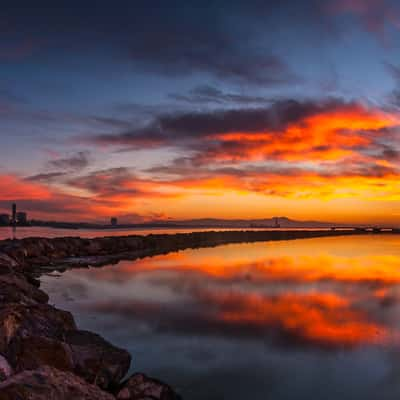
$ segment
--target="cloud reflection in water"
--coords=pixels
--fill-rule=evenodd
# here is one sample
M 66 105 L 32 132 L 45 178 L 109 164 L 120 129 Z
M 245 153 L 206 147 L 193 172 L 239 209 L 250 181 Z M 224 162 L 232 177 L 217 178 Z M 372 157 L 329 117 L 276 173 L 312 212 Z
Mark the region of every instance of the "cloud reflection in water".
M 210 249 L 188 250 L 97 269 L 68 271 L 55 285 L 49 277 L 44 284 L 51 286 L 55 303 L 77 313 L 80 325 L 97 331 L 131 350 L 138 363 L 135 368 L 148 370 L 175 382 L 196 399 L 211 386 L 221 398 L 231 391 L 238 398 L 245 398 L 233 382 L 238 379 L 249 387 L 255 387 L 260 399 L 271 393 L 284 399 L 292 398 L 286 387 L 290 374 L 298 374 L 296 382 L 301 399 L 322 388 L 310 378 L 314 375 L 332 390 L 332 399 L 335 387 L 340 384 L 342 398 L 376 398 L 379 392 L 391 400 L 400 387 L 392 378 L 400 368 L 397 345 L 399 338 L 399 312 L 400 254 L 399 239 L 395 236 L 316 239 L 290 242 L 229 245 Z M 66 305 L 56 296 L 65 290 L 76 300 Z M 79 296 L 75 296 L 74 287 L 80 287 Z M 82 297 L 82 286 L 87 289 Z

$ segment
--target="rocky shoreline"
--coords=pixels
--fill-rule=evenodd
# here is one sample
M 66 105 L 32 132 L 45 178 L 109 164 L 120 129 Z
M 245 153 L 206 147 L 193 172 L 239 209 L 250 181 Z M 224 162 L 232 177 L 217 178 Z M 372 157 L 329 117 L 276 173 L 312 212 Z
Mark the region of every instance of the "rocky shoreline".
M 125 380 L 131 362 L 131 356 L 127 351 L 117 348 L 95 333 L 79 330 L 71 313 L 56 308 L 48 304 L 48 295 L 39 288 L 41 282 L 37 279 L 44 271 L 64 269 L 75 266 L 100 265 L 188 248 L 215 246 L 220 244 L 349 235 L 357 232 L 349 231 L 226 231 L 222 232 L 200 232 L 185 234 L 114 237 L 87 239 L 69 237 L 52 239 L 34 238 L 19 240 L 8 240 L 0 242 L 0 400 L 145 400 L 176 400 L 180 398 L 170 386 L 138 372 Z

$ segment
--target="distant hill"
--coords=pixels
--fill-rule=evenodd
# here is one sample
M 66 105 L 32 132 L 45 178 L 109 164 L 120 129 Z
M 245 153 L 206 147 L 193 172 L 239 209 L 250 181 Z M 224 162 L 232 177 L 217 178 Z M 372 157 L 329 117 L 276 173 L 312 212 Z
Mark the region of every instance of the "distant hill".
M 337 226 L 338 225 L 345 226 L 344 224 L 340 224 L 329 222 L 292 220 L 286 217 L 271 217 L 273 218 L 257 219 L 223 219 L 207 218 L 197 219 L 166 221 L 154 221 L 145 225 L 160 225 L 158 224 L 177 226 L 202 227 L 224 227 L 228 228 L 271 227 L 276 227 L 276 220 L 281 228 L 317 228 Z
M 181 220 L 156 220 L 139 223 L 125 223 L 121 217 L 120 223 L 113 227 L 109 224 L 77 222 L 45 221 L 31 220 L 30 226 L 44 226 L 56 228 L 73 229 L 95 229 L 128 228 L 206 228 L 236 228 L 240 229 L 251 228 L 274 228 L 278 227 L 283 228 L 328 228 L 334 226 L 346 227 L 351 225 L 320 221 L 310 221 L 294 220 L 284 217 L 276 217 L 261 219 L 228 219 L 208 218 Z

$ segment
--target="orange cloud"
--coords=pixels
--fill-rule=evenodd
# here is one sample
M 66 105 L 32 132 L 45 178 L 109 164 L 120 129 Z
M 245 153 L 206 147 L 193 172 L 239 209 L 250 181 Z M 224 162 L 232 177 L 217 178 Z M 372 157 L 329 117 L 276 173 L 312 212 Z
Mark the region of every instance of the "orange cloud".
M 322 219 L 344 222 L 400 222 L 400 217 L 387 212 L 393 202 L 400 202 L 400 177 L 399 152 L 393 144 L 394 129 L 399 123 L 399 116 L 360 104 L 335 101 L 324 104 L 279 104 L 266 109 L 244 110 L 186 115 L 159 118 L 160 127 L 157 131 L 160 149 L 173 146 L 187 150 L 188 154 L 166 165 L 158 166 L 154 159 L 152 168 L 134 172 L 128 167 L 113 168 L 83 173 L 76 169 L 72 172 L 58 171 L 33 176 L 41 182 L 29 181 L 10 176 L 3 177 L 7 193 L 0 197 L 0 202 L 15 199 L 48 199 L 55 207 L 47 207 L 48 215 L 60 219 L 94 219 L 133 214 L 149 218 L 153 215 L 166 215 L 171 218 L 258 218 L 269 217 L 277 212 L 299 219 Z M 67 204 L 68 215 L 50 211 L 58 205 Z M 122 136 L 128 144 L 137 137 L 133 134 Z M 382 207 L 371 207 L 372 201 L 382 203 Z M 185 138 L 186 129 L 192 129 L 194 133 Z M 147 134 L 151 140 L 151 130 L 147 130 Z M 108 134 L 101 143 L 110 139 Z M 210 203 L 213 207 L 201 207 Z M 40 207 L 43 215 L 46 207 Z M 61 159 L 63 165 L 67 159 Z
M 210 135 L 209 140 L 217 140 L 221 143 L 210 147 L 209 151 L 199 157 L 205 162 L 214 160 L 219 161 L 225 161 L 278 159 L 288 161 L 337 161 L 353 155 L 359 155 L 360 148 L 367 148 L 372 142 L 374 136 L 379 136 L 379 130 L 399 125 L 399 118 L 387 113 L 376 110 L 370 110 L 358 104 L 340 106 L 332 110 L 326 110 L 318 114 L 310 116 L 290 124 L 284 129 L 280 131 L 242 132 L 232 132 Z
M 19 199 L 41 199 L 45 200 L 51 197 L 51 194 L 49 189 L 43 185 L 27 182 L 15 176 L 11 175 L 0 175 L 0 199 L 5 200 L 13 201 Z

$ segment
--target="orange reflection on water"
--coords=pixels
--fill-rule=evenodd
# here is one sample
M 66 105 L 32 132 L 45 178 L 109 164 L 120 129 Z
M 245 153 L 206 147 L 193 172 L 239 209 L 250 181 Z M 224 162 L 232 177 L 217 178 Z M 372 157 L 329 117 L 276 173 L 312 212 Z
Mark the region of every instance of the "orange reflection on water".
M 219 318 L 226 323 L 277 329 L 287 337 L 291 335 L 301 341 L 309 343 L 315 343 L 328 346 L 349 346 L 361 343 L 381 343 L 387 339 L 387 329 L 382 325 L 369 321 L 366 313 L 353 309 L 350 301 L 331 293 L 314 293 L 304 294 L 288 293 L 276 296 L 263 296 L 255 294 L 220 294 L 214 293 L 208 295 L 212 302 L 220 311 Z
M 223 280 L 248 279 L 261 282 L 267 281 L 272 282 L 293 282 L 308 283 L 324 281 L 332 281 L 344 283 L 371 283 L 385 285 L 400 284 L 400 256 L 394 255 L 371 255 L 351 257 L 345 257 L 330 254 L 286 256 L 264 256 L 255 260 L 251 257 L 242 256 L 233 260 L 220 256 L 204 256 L 199 259 L 193 258 L 189 253 L 181 252 L 136 261 L 135 263 L 122 263 L 117 274 L 124 273 L 128 275 L 156 271 L 172 271 L 178 273 L 192 273 L 204 275 L 210 278 Z M 113 271 L 103 271 L 107 275 Z
M 173 321 L 179 321 L 179 329 L 185 330 L 188 325 L 194 326 L 197 333 L 204 332 L 225 335 L 244 335 L 261 338 L 273 337 L 288 343 L 314 345 L 322 347 L 348 347 L 365 344 L 393 344 L 400 339 L 396 317 L 397 313 L 390 310 L 399 303 L 397 293 L 400 282 L 400 253 L 397 238 L 387 239 L 384 245 L 375 247 L 373 238 L 317 239 L 284 243 L 269 245 L 265 243 L 223 246 L 210 249 L 191 250 L 121 263 L 117 266 L 88 272 L 89 279 L 115 284 L 118 301 L 112 300 L 104 302 L 101 292 L 100 309 L 106 312 L 116 312 L 136 318 L 143 318 L 143 309 L 157 314 L 155 320 L 163 321 L 160 325 L 174 325 Z M 131 296 L 142 291 L 141 283 L 145 285 L 146 291 L 145 300 L 139 297 L 133 300 Z

